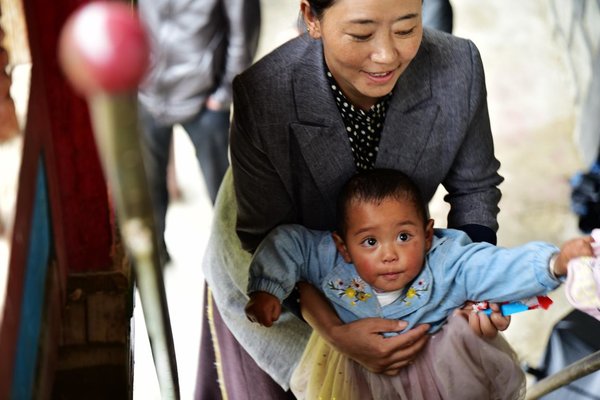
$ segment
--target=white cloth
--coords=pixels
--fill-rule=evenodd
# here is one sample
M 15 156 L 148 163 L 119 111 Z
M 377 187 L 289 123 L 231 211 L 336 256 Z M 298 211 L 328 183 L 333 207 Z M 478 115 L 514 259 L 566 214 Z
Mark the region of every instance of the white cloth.
M 287 391 L 291 375 L 301 357 L 312 330 L 307 324 L 289 312 L 284 312 L 276 324 L 268 328 L 249 322 L 245 315 L 244 308 L 248 300 L 246 289 L 248 281 L 248 271 L 251 255 L 243 250 L 235 231 L 236 209 L 231 171 L 229 169 L 225 176 L 216 200 L 213 224 L 203 262 L 203 271 L 208 285 L 211 289 L 215 302 L 224 321 L 237 340 L 254 359 L 260 367 L 264 370 L 281 386 Z

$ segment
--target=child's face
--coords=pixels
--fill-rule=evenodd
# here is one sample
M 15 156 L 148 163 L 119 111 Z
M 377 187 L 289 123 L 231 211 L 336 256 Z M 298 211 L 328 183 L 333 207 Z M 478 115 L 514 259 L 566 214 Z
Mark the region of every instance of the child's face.
M 334 232 L 334 237 L 338 250 L 347 262 L 353 263 L 362 279 L 378 291 L 389 291 L 401 289 L 414 279 L 422 269 L 426 252 L 430 249 L 433 235 L 433 220 L 429 220 L 426 225 L 411 201 L 389 198 L 378 204 L 371 202 L 352 202 L 347 211 L 347 230 L 344 239 Z

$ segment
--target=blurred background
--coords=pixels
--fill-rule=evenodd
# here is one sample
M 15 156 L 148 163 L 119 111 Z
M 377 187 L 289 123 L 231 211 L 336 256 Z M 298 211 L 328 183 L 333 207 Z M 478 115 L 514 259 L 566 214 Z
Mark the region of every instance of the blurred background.
M 506 179 L 501 186 L 503 196 L 500 205 L 498 245 L 513 246 L 531 240 L 543 240 L 559 244 L 564 240 L 579 234 L 576 216 L 570 208 L 570 178 L 579 171 L 587 170 L 595 159 L 600 131 L 588 128 L 598 125 L 598 116 L 586 112 L 588 104 L 600 95 L 589 91 L 600 40 L 600 1 L 520 0 L 454 0 L 454 34 L 472 40 L 480 50 L 486 74 L 490 115 L 497 156 L 502 164 L 500 172 Z M 180 130 L 175 133 L 175 175 L 180 197 L 170 204 L 167 216 L 166 241 L 172 259 L 165 271 L 165 276 L 183 399 L 192 399 L 198 362 L 203 282 L 201 261 L 211 225 L 212 208 L 189 138 Z M 547 311 L 532 311 L 514 316 L 506 335 L 524 363 L 534 366 L 538 364 L 553 325 L 572 310 L 560 289 L 550 295 L 556 304 Z M 0 301 L 1 308 L 9 254 L 10 230 L 13 216 L 22 138 L 18 134 L 0 141 Z M 262 26 L 257 59 L 295 35 L 299 8 L 299 0 L 261 0 Z M 152 399 L 160 396 L 138 299 L 135 308 L 135 362 L 134 399 Z M 29 65 L 21 60 L 11 65 L 13 84 L 11 90 L 21 121 L 26 107 Z M 444 227 L 446 208 L 440 191 L 430 207 L 437 226 Z M 6 13 L 2 23 L 6 30 Z

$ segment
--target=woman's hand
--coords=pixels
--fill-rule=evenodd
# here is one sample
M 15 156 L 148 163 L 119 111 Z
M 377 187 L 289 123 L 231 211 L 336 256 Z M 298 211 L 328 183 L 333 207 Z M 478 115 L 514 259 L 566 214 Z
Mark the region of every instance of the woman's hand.
M 211 97 L 208 97 L 205 105 L 207 109 L 214 111 L 220 111 L 223 109 L 223 105 L 218 101 Z
M 397 332 L 403 330 L 408 323 L 401 321 L 376 318 L 368 318 L 345 324 L 339 318 L 329 303 L 319 291 L 308 283 L 299 282 L 298 285 L 300 293 L 300 301 L 302 313 L 306 321 L 328 342 L 337 350 L 356 361 L 372 372 L 393 375 L 397 374 L 401 368 L 412 362 L 425 345 L 428 339 L 426 333 L 429 328 L 427 324 L 421 325 L 405 333 L 393 337 L 385 338 L 380 334 L 384 332 Z
M 507 329 L 511 321 L 510 316 L 503 316 L 497 303 L 490 303 L 490 308 L 492 312 L 490 316 L 479 312 L 473 312 L 472 310 L 473 302 L 467 302 L 463 308 L 455 310 L 453 314 L 461 316 L 467 320 L 471 328 L 477 335 L 491 339 L 497 336 L 498 331 L 503 331 Z
M 368 318 L 345 324 L 340 324 L 331 328 L 329 343 L 338 350 L 362 365 L 367 369 L 373 372 L 389 375 L 396 375 L 404 367 L 413 361 L 426 344 L 429 337 L 426 333 L 430 326 L 425 324 L 393 337 L 384 338 L 380 332 L 396 332 L 405 328 L 407 323 L 403 321 L 375 318 Z

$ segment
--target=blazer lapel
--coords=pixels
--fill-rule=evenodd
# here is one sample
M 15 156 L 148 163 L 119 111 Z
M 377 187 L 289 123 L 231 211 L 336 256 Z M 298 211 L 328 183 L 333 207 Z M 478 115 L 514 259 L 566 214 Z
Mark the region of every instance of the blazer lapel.
M 324 73 L 325 68 L 323 62 L 321 41 L 313 41 L 310 46 L 302 63 L 298 65 L 294 75 L 293 90 L 298 118 L 298 122 L 290 124 L 291 134 L 297 142 L 302 155 L 318 188 L 329 204 L 335 204 L 334 192 L 331 188 L 348 179 L 355 171 L 354 160 L 343 122 Z
M 293 86 L 298 122 L 291 124 L 291 134 L 296 139 L 302 154 L 321 193 L 331 204 L 335 204 L 334 194 L 330 187 L 345 181 L 356 171 L 351 149 L 342 120 L 325 77 L 321 41 L 313 41 L 309 45 L 304 59 L 295 69 Z M 376 166 L 399 169 L 408 174 L 412 174 L 417 167 L 422 154 L 427 147 L 439 110 L 438 104 L 426 102 L 432 97 L 431 71 L 429 53 L 422 45 L 417 55 L 397 83 L 390 103 L 379 146 Z
M 399 169 L 408 174 L 412 174 L 417 167 L 418 163 L 430 137 L 439 111 L 439 106 L 434 103 L 426 103 L 432 96 L 431 73 L 429 56 L 423 45 L 410 65 L 400 78 L 396 86 L 390 103 L 380 141 L 379 150 L 376 162 L 376 167 L 385 167 Z

